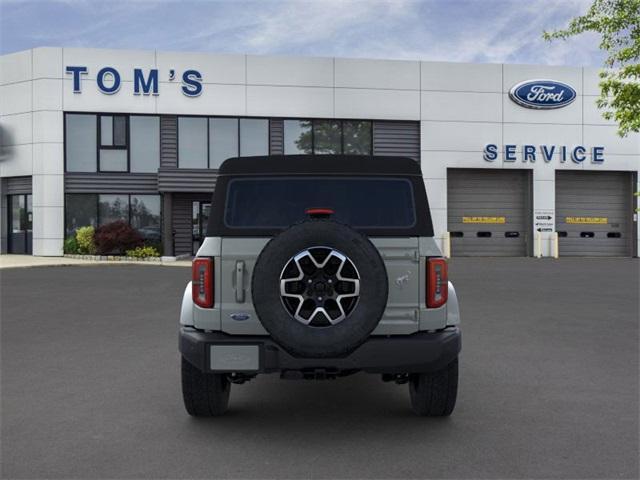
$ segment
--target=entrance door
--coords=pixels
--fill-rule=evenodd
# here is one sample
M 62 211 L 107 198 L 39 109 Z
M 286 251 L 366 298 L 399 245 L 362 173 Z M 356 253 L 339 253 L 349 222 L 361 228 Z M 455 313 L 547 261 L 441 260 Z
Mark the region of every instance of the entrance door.
M 9 211 L 8 220 L 9 224 L 8 249 L 8 253 L 19 254 L 32 254 L 32 194 L 21 194 L 19 195 L 8 195 L 8 202 Z
M 192 254 L 195 255 L 200 247 L 204 238 L 206 237 L 206 233 L 210 210 L 211 203 L 209 202 L 192 201 Z

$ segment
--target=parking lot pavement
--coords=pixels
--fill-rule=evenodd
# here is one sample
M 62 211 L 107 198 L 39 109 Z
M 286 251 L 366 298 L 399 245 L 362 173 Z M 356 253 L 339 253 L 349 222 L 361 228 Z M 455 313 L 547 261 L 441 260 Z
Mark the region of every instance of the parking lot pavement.
M 186 416 L 181 403 L 177 346 L 177 313 L 189 270 L 127 266 L 12 269 L 1 271 L 1 433 L 3 478 L 358 478 L 638 478 L 638 261 L 627 259 L 454 259 L 450 273 L 459 293 L 464 327 L 458 407 L 449 419 L 423 419 L 410 414 L 407 387 L 382 383 L 378 377 L 361 374 L 333 381 L 283 381 L 268 375 L 232 389 L 230 414 L 219 419 L 196 420 Z

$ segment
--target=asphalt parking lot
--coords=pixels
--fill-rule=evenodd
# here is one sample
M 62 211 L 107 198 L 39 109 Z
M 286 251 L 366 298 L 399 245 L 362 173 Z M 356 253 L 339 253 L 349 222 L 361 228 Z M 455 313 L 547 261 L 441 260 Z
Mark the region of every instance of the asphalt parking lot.
M 1 433 L 3 478 L 610 478 L 638 478 L 639 339 L 638 334 L 640 261 L 627 259 L 453 259 L 450 275 L 458 290 L 463 318 L 463 348 L 458 406 L 449 419 L 421 419 L 410 413 L 407 387 L 383 383 L 375 376 L 358 375 L 333 381 L 281 381 L 275 376 L 266 376 L 233 388 L 229 415 L 218 419 L 194 420 L 185 414 L 181 401 L 177 346 L 177 313 L 189 269 L 146 266 L 57 267 L 1 270 Z

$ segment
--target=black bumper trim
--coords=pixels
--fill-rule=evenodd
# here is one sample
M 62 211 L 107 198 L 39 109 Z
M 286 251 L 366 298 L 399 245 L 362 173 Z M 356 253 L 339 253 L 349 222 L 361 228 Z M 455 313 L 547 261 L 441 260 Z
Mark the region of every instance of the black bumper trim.
M 337 358 L 305 358 L 292 356 L 268 336 L 246 336 L 230 335 L 220 332 L 203 332 L 190 327 L 180 327 L 179 349 L 184 358 L 203 372 L 209 371 L 209 357 L 210 345 L 258 345 L 260 350 L 260 368 L 256 373 L 269 373 L 292 370 L 299 371 L 309 370 L 344 371 L 358 370 L 373 373 L 381 373 L 396 374 L 434 371 L 442 368 L 453 360 L 461 350 L 461 333 L 459 328 L 453 327 L 437 332 L 420 332 L 409 335 L 385 336 L 372 336 L 364 343 L 348 356 Z

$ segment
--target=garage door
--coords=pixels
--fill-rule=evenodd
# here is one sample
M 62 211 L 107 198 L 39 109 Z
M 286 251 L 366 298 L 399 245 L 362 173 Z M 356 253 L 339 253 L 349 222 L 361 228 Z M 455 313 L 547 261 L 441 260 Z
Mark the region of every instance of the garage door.
M 556 175 L 556 228 L 559 238 L 559 256 L 631 256 L 633 243 L 632 224 L 632 178 L 630 172 L 592 172 L 558 171 Z
M 529 250 L 528 245 L 530 223 L 529 219 L 530 173 L 525 170 L 449 169 L 447 174 L 448 194 L 448 227 L 451 237 L 451 256 L 526 256 Z

